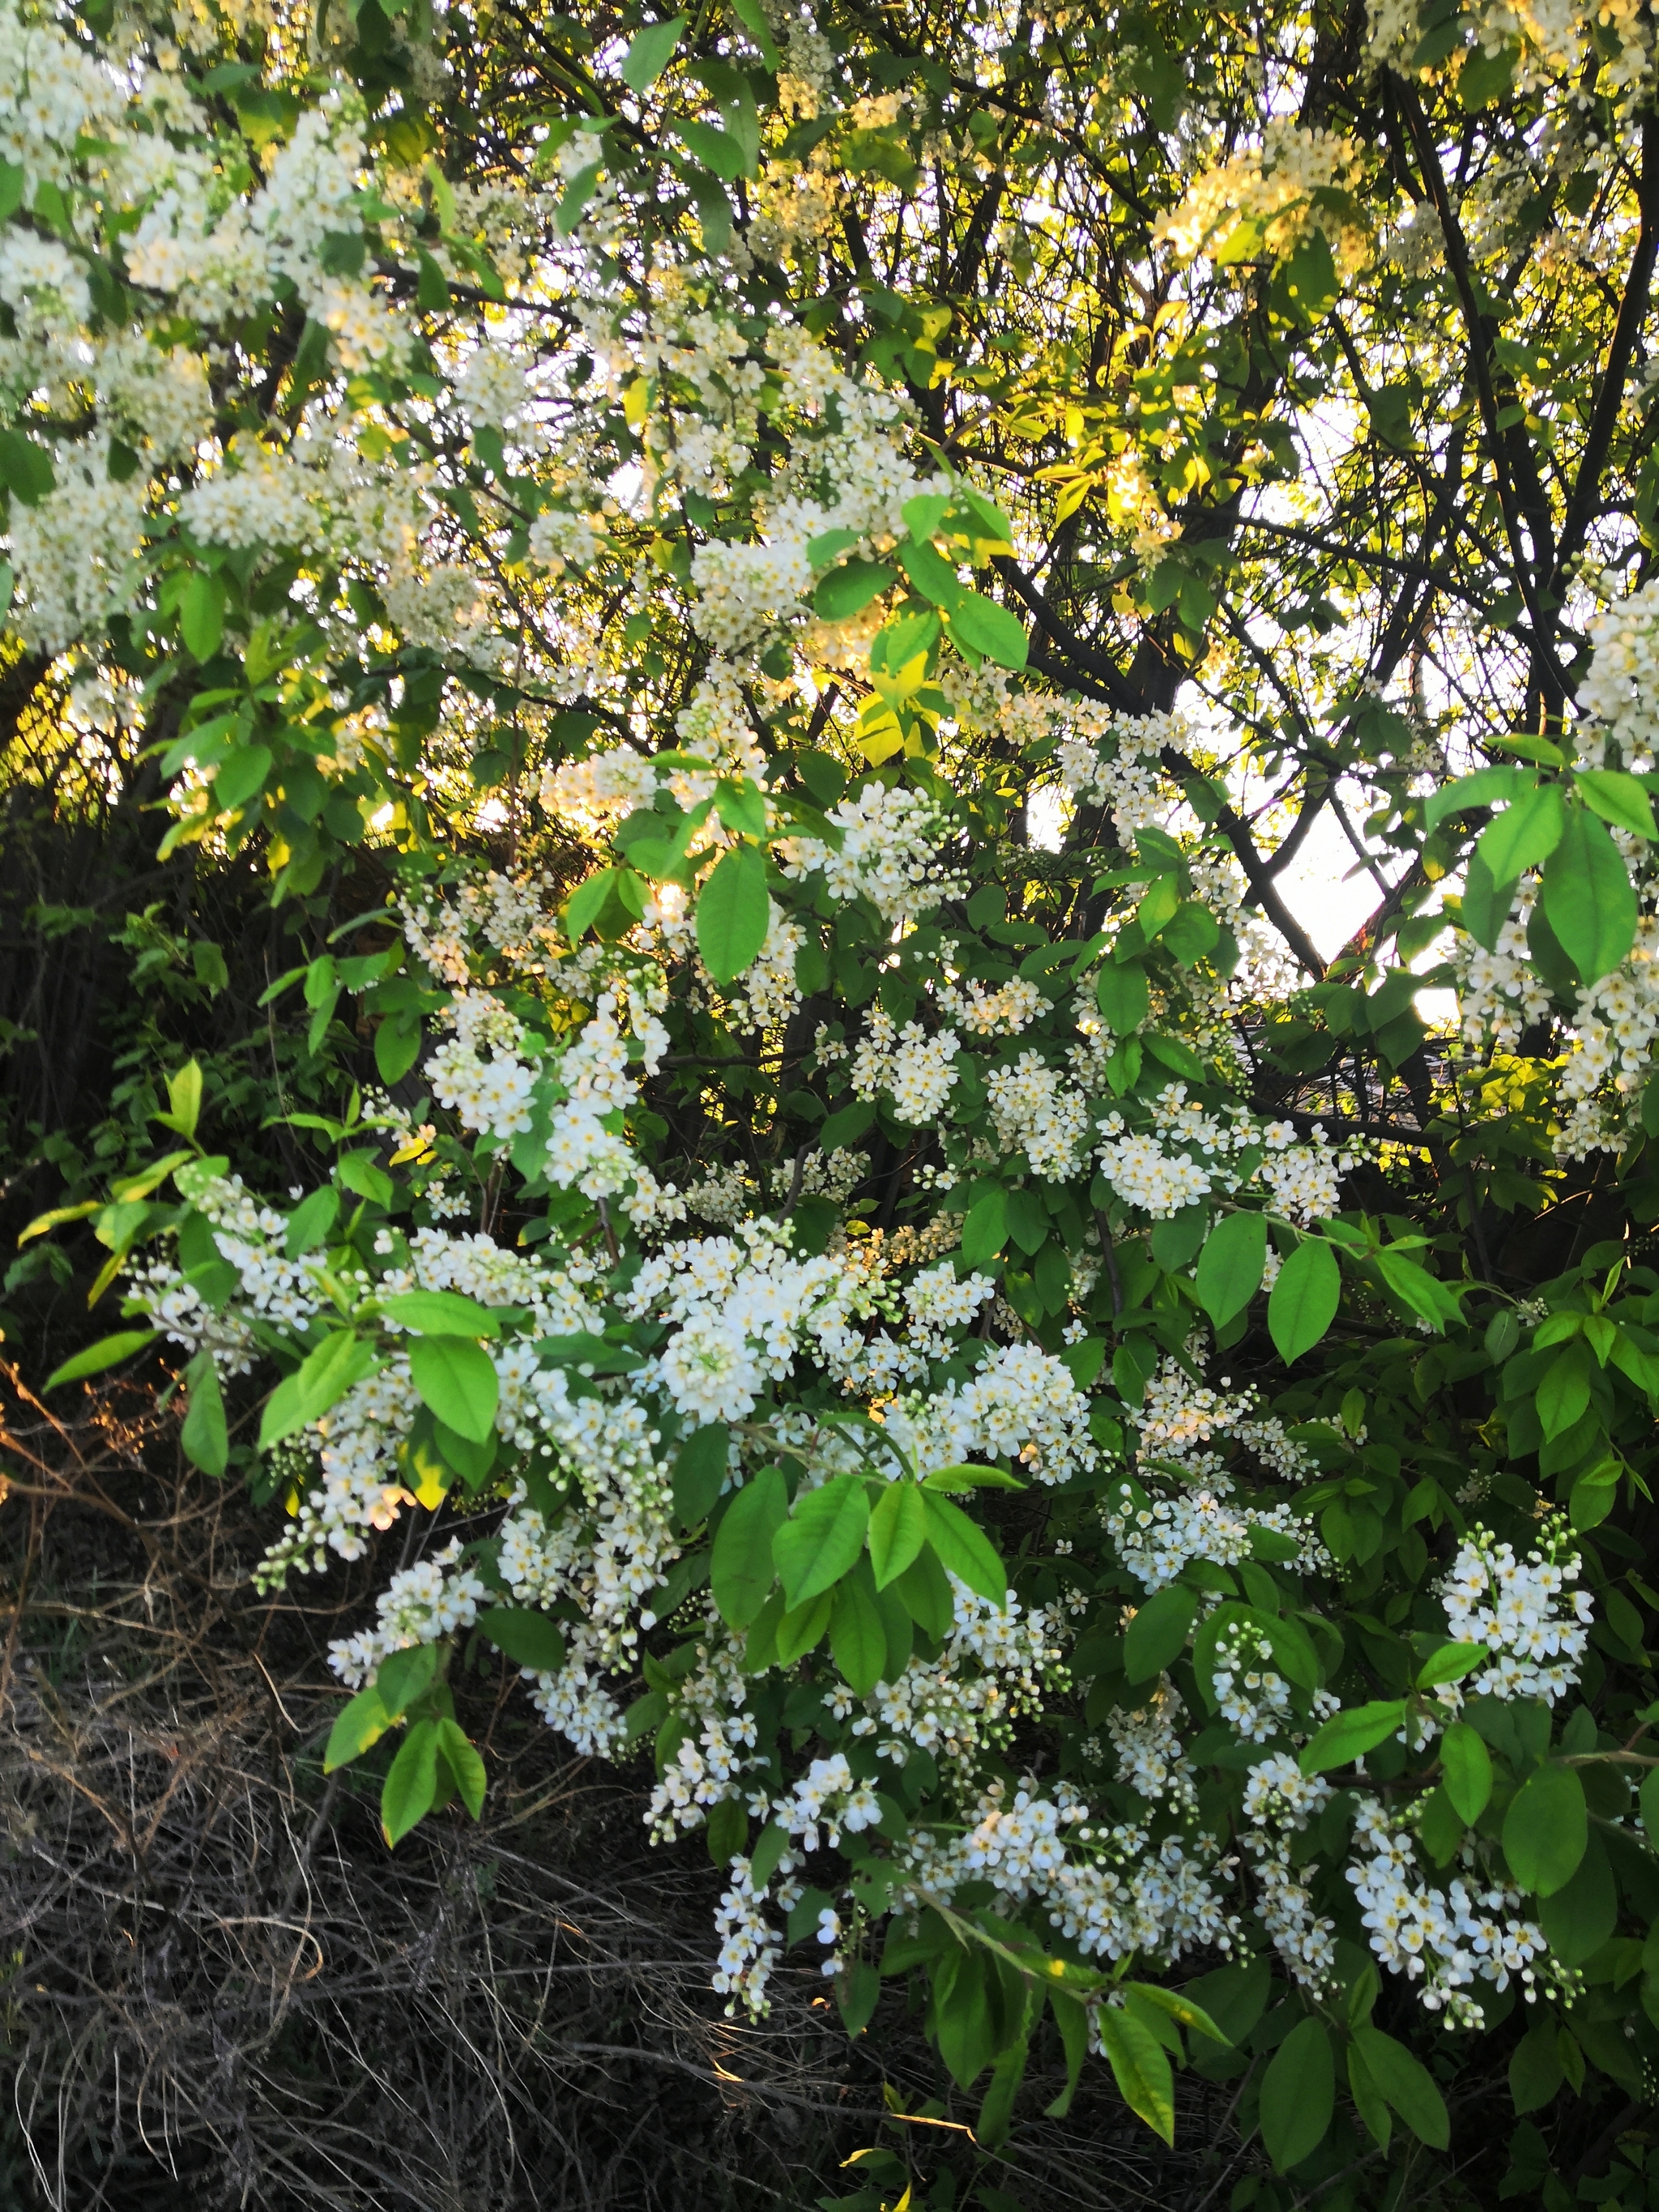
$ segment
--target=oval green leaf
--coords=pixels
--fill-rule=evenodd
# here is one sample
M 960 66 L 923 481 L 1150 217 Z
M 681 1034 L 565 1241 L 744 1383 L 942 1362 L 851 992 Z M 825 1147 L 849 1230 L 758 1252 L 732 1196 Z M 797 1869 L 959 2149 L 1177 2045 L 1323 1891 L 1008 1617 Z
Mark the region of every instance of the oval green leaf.
M 868 1547 L 876 1586 L 883 1589 L 903 1573 L 919 1554 L 927 1536 L 926 1506 L 919 1486 L 903 1480 L 890 1483 L 878 1498 L 870 1516 Z
M 82 1378 L 121 1363 L 157 1340 L 159 1333 L 152 1328 L 121 1332 L 101 1340 L 63 1363 L 48 1377 L 43 1388 L 49 1390 L 63 1383 Z
M 1305 1237 L 1282 1264 L 1269 1296 L 1267 1316 L 1269 1332 L 1281 1357 L 1290 1364 L 1323 1339 L 1337 1313 L 1340 1299 L 1340 1270 L 1334 1249 L 1321 1237 Z
M 1198 1596 L 1194 1591 L 1174 1583 L 1154 1593 L 1138 1608 L 1124 1635 L 1125 1674 L 1128 1681 L 1137 1682 L 1154 1678 L 1172 1664 L 1183 1650 L 1197 1615 Z
M 440 1334 L 411 1338 L 408 1352 L 411 1378 L 420 1396 L 438 1419 L 469 1442 L 482 1444 L 489 1439 L 498 1403 L 499 1381 L 493 1363 L 479 1345 L 462 1337 Z
M 1000 1556 L 986 1534 L 962 1509 L 939 1495 L 923 1492 L 928 1540 L 945 1568 L 969 1587 L 999 1606 L 1006 1601 L 1007 1587 L 1006 1573 Z
M 1259 2117 L 1264 2145 L 1276 2170 L 1283 2172 L 1309 2157 L 1324 2139 L 1334 2111 L 1335 2057 L 1325 2023 L 1310 2015 L 1296 2023 L 1278 2049 L 1262 2080 Z
M 1475 1729 L 1464 1722 L 1455 1722 L 1447 1729 L 1440 1744 L 1443 1787 L 1453 1807 L 1467 1826 L 1473 1826 L 1491 1800 L 1494 1774 L 1487 1747 Z
M 381 1819 L 386 1843 L 392 1847 L 419 1822 L 432 1806 L 436 1794 L 439 1734 L 436 1723 L 425 1718 L 410 1728 L 387 1773 L 381 1795 Z
M 711 1589 L 717 1609 L 730 1627 L 744 1631 L 753 1623 L 776 1578 L 771 1548 L 774 1536 L 787 1516 L 788 1504 L 783 1477 L 775 1466 L 762 1468 L 732 1498 L 716 1530 L 711 1556 Z
M 378 1300 L 378 1311 L 410 1331 L 424 1335 L 448 1335 L 477 1339 L 499 1335 L 501 1317 L 472 1298 L 453 1291 L 418 1290 L 391 1295 Z
M 980 592 L 964 590 L 948 616 L 952 635 L 973 653 L 1000 665 L 1013 670 L 1024 669 L 1028 659 L 1029 641 L 1024 625 L 1010 611 Z
M 1348 1765 L 1397 1733 L 1406 1718 L 1407 1706 L 1405 1700 L 1373 1701 L 1338 1713 L 1325 1722 L 1300 1754 L 1300 1771 L 1308 1776 Z
M 1502 1838 L 1504 1855 L 1519 1886 L 1540 1898 L 1553 1895 L 1571 1880 L 1584 1854 L 1588 1840 L 1588 1812 L 1582 1784 L 1576 1770 L 1555 1763 L 1539 1766 L 1516 1795 L 1504 1818 Z
M 1559 785 L 1540 785 L 1519 795 L 1483 832 L 1476 848 L 1494 884 L 1506 884 L 1547 860 L 1561 840 L 1566 810 Z
M 544 1613 L 529 1607 L 491 1607 L 478 1614 L 476 1624 L 490 1643 L 520 1666 L 538 1673 L 555 1673 L 563 1665 L 566 1654 L 565 1638 L 557 1624 Z
M 1199 1301 L 1218 1328 L 1244 1310 L 1259 1287 L 1265 1268 L 1267 1231 L 1266 1218 L 1257 1212 L 1238 1212 L 1224 1216 L 1211 1232 L 1200 1255 L 1194 1281 Z
M 770 921 L 763 857 L 757 846 L 744 844 L 727 851 L 703 884 L 696 908 L 696 928 L 698 949 L 713 980 L 718 984 L 728 983 L 750 966 L 765 942 Z
M 1371 2079 L 1383 2099 L 1411 2132 L 1431 2148 L 1446 2149 L 1449 2138 L 1449 2119 L 1444 2100 L 1432 2076 L 1404 2045 L 1373 2027 L 1360 2025 L 1353 2030 L 1354 2041 Z
M 839 1581 L 861 1553 L 870 1518 L 870 1507 L 863 1478 L 849 1473 L 798 1498 L 789 1519 L 775 1530 L 771 1552 L 782 1584 L 787 1608 L 793 1612 Z

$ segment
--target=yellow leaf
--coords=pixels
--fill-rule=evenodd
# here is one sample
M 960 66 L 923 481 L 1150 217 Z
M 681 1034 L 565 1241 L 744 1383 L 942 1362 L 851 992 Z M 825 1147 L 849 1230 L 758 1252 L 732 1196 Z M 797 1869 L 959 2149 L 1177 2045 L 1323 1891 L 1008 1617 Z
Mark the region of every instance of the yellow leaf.
M 881 730 L 860 737 L 858 741 L 859 749 L 873 766 L 878 766 L 906 746 L 905 736 L 896 718 L 889 717 Z
M 896 707 L 923 687 L 927 681 L 927 653 L 924 651 L 908 662 L 896 672 L 872 672 L 871 679 L 875 690 L 890 706 Z

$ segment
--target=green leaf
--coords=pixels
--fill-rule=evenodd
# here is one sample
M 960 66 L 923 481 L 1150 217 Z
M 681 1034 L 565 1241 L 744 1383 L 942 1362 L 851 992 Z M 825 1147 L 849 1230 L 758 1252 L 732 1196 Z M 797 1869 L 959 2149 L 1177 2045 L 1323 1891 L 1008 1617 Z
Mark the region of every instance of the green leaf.
M 1620 771 L 1604 769 L 1579 769 L 1574 772 L 1576 786 L 1585 800 L 1605 821 L 1651 842 L 1658 836 L 1650 794 L 1634 775 Z
M 1264 2145 L 1275 2169 L 1282 2173 L 1309 2158 L 1324 2139 L 1334 2112 L 1335 2072 L 1334 2056 L 1328 2029 L 1322 2021 L 1310 2015 L 1297 2021 L 1276 2051 L 1261 2081 L 1260 2119 Z
M 964 595 L 964 588 L 951 565 L 926 540 L 908 540 L 898 546 L 896 557 L 908 580 L 928 602 L 949 613 L 958 607 Z
M 1553 2015 L 1548 2014 L 1534 2022 L 1512 2051 L 1508 2070 L 1509 2087 L 1516 2115 L 1524 2115 L 1551 2104 L 1565 2080 L 1557 2027 Z
M 1107 2002 L 1100 2007 L 1096 2018 L 1099 2037 L 1120 2091 L 1130 2109 L 1169 2144 L 1174 2145 L 1173 2079 L 1168 2057 L 1152 2033 L 1127 2008 Z
M 744 843 L 726 852 L 702 887 L 696 907 L 696 927 L 698 948 L 711 976 L 717 984 L 727 984 L 749 968 L 764 945 L 770 920 L 763 857 L 758 847 Z
M 871 1595 L 856 1576 L 850 1576 L 835 1590 L 830 1623 L 830 1650 L 843 1680 L 860 1696 L 868 1695 L 884 1674 L 888 1643 L 881 1616 Z
M 757 1615 L 775 1579 L 772 1547 L 774 1535 L 787 1518 L 789 1505 L 782 1474 L 775 1466 L 762 1468 L 732 1497 L 715 1534 L 711 1557 L 711 1588 L 716 1607 L 730 1627 L 746 1631 Z
M 1496 883 L 1477 849 L 1468 858 L 1465 872 L 1465 885 L 1458 921 L 1488 951 L 1496 951 L 1501 933 L 1513 909 L 1518 885 L 1515 880 Z
M 1157 1984 L 1135 1982 L 1124 1986 L 1142 2004 L 1151 2006 L 1189 2031 L 1198 2033 L 1220 2045 L 1229 2046 L 1234 2039 L 1225 2033 L 1208 2012 L 1185 1990 L 1175 1991 Z
M 437 1721 L 437 1747 L 453 1778 L 458 1793 L 475 1821 L 482 1817 L 487 1787 L 487 1772 L 481 1756 L 453 1718 L 443 1717 Z
M 368 1152 L 356 1152 L 343 1154 L 337 1163 L 337 1173 L 342 1185 L 347 1189 L 380 1206 L 390 1206 L 395 1195 L 395 1188 L 389 1176 L 375 1162 Z
M 1403 1699 L 1369 1703 L 1336 1713 L 1324 1723 L 1299 1755 L 1300 1771 L 1308 1776 L 1346 1765 L 1396 1734 L 1406 1720 L 1407 1705 Z
M 223 1402 L 212 1353 L 204 1348 L 192 1358 L 185 1371 L 188 1406 L 180 1434 L 180 1445 L 191 1462 L 204 1472 L 217 1478 L 225 1474 L 228 1461 L 228 1433 Z
M 340 1212 L 338 1194 L 332 1185 L 324 1185 L 301 1201 L 289 1218 L 284 1249 L 287 1258 L 294 1259 L 325 1243 Z
M 439 1732 L 436 1723 L 425 1718 L 411 1725 L 387 1773 L 381 1795 L 381 1822 L 387 1844 L 392 1847 L 419 1822 L 433 1805 L 436 1795 Z
M 203 1093 L 203 1075 L 198 1063 L 193 1059 L 167 1077 L 169 1110 L 166 1116 L 155 1116 L 179 1134 L 188 1139 L 193 1138 L 199 1120 Z
M 819 1134 L 819 1146 L 825 1153 L 849 1148 L 873 1126 L 876 1117 L 874 1106 L 867 1102 L 860 1102 L 841 1109 L 829 1115 L 822 1125 Z
M 0 431 L 0 483 L 24 505 L 33 507 L 51 492 L 56 483 L 52 460 L 41 446 L 14 429 Z
M 1346 2057 L 1350 2090 L 1362 2121 L 1376 2143 L 1386 2151 L 1392 2136 L 1392 2118 L 1357 2045 L 1350 2042 Z
M 1125 1674 L 1128 1681 L 1137 1682 L 1152 1679 L 1171 1665 L 1183 1650 L 1197 1615 L 1198 1593 L 1177 1584 L 1170 1584 L 1153 1594 L 1137 1609 L 1126 1631 L 1124 1639 Z
M 897 580 L 890 565 L 851 558 L 825 574 L 818 582 L 813 595 L 814 611 L 821 619 L 832 623 L 849 619 L 861 612 L 882 591 Z
M 965 1494 L 978 1489 L 996 1488 L 1022 1491 L 1029 1486 L 1007 1472 L 999 1468 L 965 1463 L 948 1466 L 930 1471 L 921 1482 L 923 1490 L 947 1494 Z
M 118 1333 L 99 1340 L 60 1364 L 46 1379 L 43 1388 L 49 1390 L 68 1382 L 80 1379 L 123 1362 L 158 1340 L 159 1331 L 145 1328 Z
M 224 813 L 238 810 L 262 791 L 271 766 L 272 754 L 267 746 L 256 744 L 235 749 L 222 763 L 212 780 L 212 796 L 215 807 Z
M 1416 1314 L 1429 1322 L 1437 1333 L 1443 1334 L 1449 1322 L 1455 1323 L 1461 1317 L 1456 1292 L 1414 1261 L 1395 1251 L 1384 1250 L 1376 1254 L 1376 1264 L 1387 1286 Z
M 1532 788 L 1536 780 L 1512 764 L 1490 765 L 1440 787 L 1429 795 L 1424 808 L 1424 827 L 1431 834 L 1448 816 L 1476 806 L 1489 807 L 1514 801 L 1520 793 Z
M 268 1397 L 262 1415 L 258 1447 L 263 1451 L 316 1420 L 359 1382 L 378 1370 L 382 1362 L 372 1346 L 351 1331 L 334 1331 L 310 1353 L 296 1372 L 285 1378 Z
M 1265 1269 L 1267 1225 L 1263 1214 L 1240 1211 L 1224 1217 L 1212 1231 L 1200 1255 L 1194 1282 L 1200 1303 L 1218 1328 L 1246 1308 L 1259 1286 Z
M 495 1606 L 478 1614 L 476 1624 L 490 1643 L 517 1664 L 538 1673 L 556 1673 L 563 1666 L 566 1655 L 565 1638 L 557 1624 L 544 1613 L 528 1607 Z
M 1541 1899 L 1565 1887 L 1577 1869 L 1588 1845 L 1588 1812 L 1582 1784 L 1575 1769 L 1553 1763 L 1539 1766 L 1517 1791 L 1504 1818 L 1502 1836 L 1504 1852 L 1518 1885 Z
M 939 1642 L 949 1637 L 954 1622 L 954 1596 L 945 1570 L 937 1553 L 929 1544 L 890 1586 L 914 1621 Z
M 449 1335 L 475 1339 L 498 1336 L 501 1325 L 501 1316 L 468 1297 L 453 1291 L 420 1290 L 388 1295 L 377 1300 L 379 1312 L 409 1330 L 422 1335 Z
M 1462 1679 L 1488 1658 L 1487 1646 L 1475 1643 L 1446 1643 L 1431 1655 L 1417 1674 L 1415 1687 L 1424 1690 Z
M 949 620 L 952 635 L 975 654 L 1012 670 L 1024 669 L 1027 662 L 1030 644 L 1024 625 L 1010 611 L 979 592 L 963 590 L 957 605 L 950 611 Z
M 927 1536 L 925 1501 L 918 1486 L 907 1480 L 890 1482 L 878 1497 L 870 1517 L 867 1541 L 876 1588 L 881 1590 L 903 1573 L 919 1554 Z
M 440 1334 L 411 1338 L 407 1350 L 411 1376 L 417 1393 L 436 1418 L 469 1442 L 483 1444 L 490 1437 L 500 1395 L 498 1379 L 493 1362 L 479 1345 L 462 1337 Z
M 1477 849 L 1494 883 L 1507 883 L 1544 861 L 1554 850 L 1562 837 L 1566 812 L 1560 786 L 1543 783 L 1520 795 L 1483 831 Z
M 982 1194 L 971 1205 L 963 1224 L 961 1249 L 963 1263 L 970 1269 L 981 1269 L 993 1266 L 1008 1236 L 1007 1197 L 1003 1188 L 996 1188 Z
M 218 652 L 222 637 L 225 599 L 224 586 L 218 577 L 199 573 L 191 577 L 180 604 L 180 629 L 184 641 L 197 660 L 204 662 L 212 659 Z
M 1282 1358 L 1290 1364 L 1323 1340 L 1340 1305 L 1340 1267 L 1332 1247 L 1322 1238 L 1307 1235 L 1282 1263 L 1269 1295 L 1267 1315 L 1269 1333 Z
M 1536 1409 L 1547 1440 L 1571 1429 L 1589 1406 L 1594 1357 L 1582 1340 L 1572 1342 L 1550 1363 L 1534 1392 Z
M 1443 2100 L 1431 2074 L 1403 2044 L 1371 2026 L 1361 2025 L 1353 2029 L 1353 2040 L 1377 2089 L 1395 2113 L 1418 2139 L 1432 2148 L 1445 2149 L 1449 2141 L 1449 2119 Z
M 1572 1969 L 1585 1966 L 1613 1934 L 1618 1918 L 1618 1893 L 1607 1854 L 1599 1840 L 1592 1836 L 1577 1871 L 1562 1888 L 1540 1901 L 1538 1917 L 1552 1956 L 1564 1967 Z
M 733 134 L 703 122 L 688 119 L 678 121 L 674 126 L 696 158 L 714 174 L 727 182 L 734 182 L 747 173 L 750 165 L 743 145 Z
M 768 70 L 775 71 L 780 68 L 781 60 L 764 9 L 758 0 L 732 0 L 733 12 L 749 33 Z
M 605 867 L 584 878 L 566 905 L 563 915 L 565 930 L 572 945 L 578 944 L 601 913 L 622 872 L 615 867 Z
M 729 1468 L 730 1431 L 726 1423 L 714 1423 L 697 1429 L 683 1442 L 675 1461 L 672 1491 L 675 1510 L 683 1527 L 695 1528 L 712 1513 L 721 1493 Z
M 327 1774 L 350 1762 L 379 1741 L 394 1723 L 394 1717 L 387 1710 L 378 1688 L 372 1685 L 353 1697 L 336 1717 L 325 1753 L 324 1771 Z
M 1147 1018 L 1150 1011 L 1150 993 L 1146 970 L 1137 963 L 1107 963 L 1097 975 L 1095 991 L 1097 1006 L 1109 1030 L 1120 1037 L 1134 1032 Z
M 1617 969 L 1632 948 L 1638 919 L 1638 898 L 1626 864 L 1607 829 L 1582 807 L 1568 811 L 1563 832 L 1543 872 L 1542 905 L 1548 924 L 1584 984 L 1594 984 Z
M 965 1512 L 945 1498 L 926 1492 L 922 1492 L 929 1542 L 945 1569 L 974 1590 L 1000 1607 L 1006 1601 L 1007 1588 L 1006 1573 L 1000 1556 L 986 1534 Z
M 797 1498 L 790 1516 L 775 1533 L 771 1549 L 789 1611 L 794 1611 L 840 1580 L 862 1552 L 871 1510 L 863 1478 L 848 1473 Z
M 830 1624 L 833 1608 L 833 1593 L 823 1590 L 798 1607 L 785 1610 L 778 1622 L 775 1633 L 775 1663 L 787 1667 L 818 1644 Z
M 390 1652 L 380 1663 L 373 1686 L 392 1722 L 400 1719 L 430 1688 L 439 1672 L 441 1649 L 435 1644 L 424 1643 Z
M 677 16 L 667 21 L 647 26 L 635 33 L 619 70 L 623 82 L 635 94 L 641 94 L 657 81 L 672 59 L 686 23 L 684 16 Z
M 1445 1794 L 1466 1826 L 1473 1826 L 1489 1802 L 1493 1785 L 1493 1772 L 1488 1747 L 1476 1730 L 1466 1723 L 1455 1722 L 1446 1729 L 1440 1747 Z

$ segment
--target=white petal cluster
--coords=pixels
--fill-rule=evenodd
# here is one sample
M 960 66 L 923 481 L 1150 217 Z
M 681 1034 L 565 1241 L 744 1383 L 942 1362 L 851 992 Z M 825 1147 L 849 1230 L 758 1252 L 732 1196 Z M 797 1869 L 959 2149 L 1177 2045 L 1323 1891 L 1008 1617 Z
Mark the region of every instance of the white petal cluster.
M 1026 1342 L 992 1349 L 967 1383 L 953 1381 L 932 1399 L 906 1399 L 889 1408 L 886 1423 L 891 1433 L 913 1454 L 920 1471 L 988 1458 L 1012 1458 L 1022 1473 L 1046 1484 L 1062 1483 L 1097 1465 L 1098 1453 L 1089 1432 L 1089 1405 L 1063 1360 Z
M 1205 1487 L 1171 1498 L 1149 1498 L 1136 1486 L 1125 1485 L 1101 1516 L 1124 1565 L 1150 1594 L 1175 1582 L 1188 1562 L 1198 1559 L 1230 1566 L 1253 1556 L 1252 1532 L 1263 1528 L 1291 1537 L 1297 1544 L 1297 1565 L 1302 1572 L 1328 1565 L 1328 1556 L 1310 1524 L 1300 1520 L 1286 1504 L 1263 1507 L 1243 1504 Z
M 458 1537 L 440 1550 L 396 1573 L 376 1602 L 378 1628 L 330 1642 L 329 1663 L 332 1671 L 354 1689 L 372 1680 L 384 1658 L 392 1652 L 435 1642 L 471 1626 L 488 1595 L 486 1586 L 471 1566 L 461 1565 L 461 1543 Z
M 1029 1026 L 1045 1004 L 1043 994 L 1035 983 L 1016 977 L 990 987 L 975 979 L 941 983 L 936 994 L 936 1002 L 942 1015 L 969 1034 L 985 1037 L 1017 1035 Z
M 1024 1152 L 1034 1175 L 1056 1182 L 1069 1179 L 1080 1170 L 1091 1136 L 1089 1102 L 1035 1052 L 1026 1051 L 1013 1064 L 989 1071 L 985 1085 L 997 1136 L 1006 1149 Z
M 854 1096 L 870 1102 L 886 1095 L 896 1118 L 915 1127 L 937 1120 L 958 1077 L 955 1064 L 961 1040 L 948 1029 L 930 1036 L 913 1019 L 901 1029 L 878 1005 L 867 1016 L 865 1033 L 854 1054 L 849 1074 Z
M 1540 1698 L 1552 1705 L 1577 1682 L 1595 1609 L 1589 1591 L 1568 1589 L 1578 1578 L 1582 1564 L 1560 1523 L 1548 1527 L 1544 1547 L 1519 1559 L 1509 1542 L 1499 1542 L 1478 1524 L 1462 1545 L 1450 1572 L 1440 1587 L 1450 1638 L 1488 1646 L 1492 1662 L 1468 1680 L 1468 1691 L 1505 1699 Z
M 838 848 L 808 836 L 787 841 L 777 848 L 787 875 L 801 880 L 821 870 L 831 896 L 842 900 L 867 896 L 889 923 L 920 918 L 945 898 L 962 895 L 966 881 L 941 858 L 941 848 L 951 833 L 948 820 L 933 798 L 903 786 L 870 780 L 832 809 L 827 819 L 842 835 Z
M 1372 1951 L 1388 1969 L 1420 1984 L 1420 1999 L 1431 2011 L 1444 2010 L 1449 2026 L 1477 2029 L 1484 2023 L 1480 2004 L 1467 1994 L 1477 1979 L 1490 1982 L 1499 1994 L 1516 1978 L 1528 2002 L 1533 2001 L 1547 1948 L 1540 1928 L 1519 1916 L 1520 1893 L 1498 1887 L 1483 1887 L 1459 1875 L 1442 1890 L 1422 1880 L 1411 1834 L 1374 1799 L 1362 1797 L 1355 1817 L 1354 1861 L 1347 1869 Z

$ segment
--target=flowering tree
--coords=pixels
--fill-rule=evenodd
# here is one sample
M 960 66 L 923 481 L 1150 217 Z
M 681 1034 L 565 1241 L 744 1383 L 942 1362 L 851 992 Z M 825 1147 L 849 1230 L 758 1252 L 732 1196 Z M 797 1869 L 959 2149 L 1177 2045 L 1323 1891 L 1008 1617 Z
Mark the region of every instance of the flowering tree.
M 726 1881 L 709 1948 L 715 1988 L 757 2017 L 787 1946 L 816 1958 L 854 2035 L 904 1982 L 987 2148 L 1007 2137 L 1034 2045 L 1109 2070 L 1133 2112 L 1170 2138 L 1182 2066 L 1237 2085 L 1237 2206 L 1648 2199 L 1639 2127 L 1659 2050 L 1646 1528 L 1659 1373 L 1659 1276 L 1640 1263 L 1653 1182 L 1658 606 L 1651 287 L 1659 224 L 1653 23 L 1637 9 L 1359 6 L 1219 17 L 1172 0 L 1046 13 L 744 0 L 690 17 L 407 6 L 35 11 L 0 9 L 0 289 L 14 690 L 91 782 L 171 810 L 161 853 L 206 878 L 258 865 L 299 953 L 264 994 L 278 1075 L 256 1098 L 229 1057 L 173 1055 L 149 1117 L 166 1136 L 29 1224 L 15 1289 L 89 1224 L 126 1325 L 62 1364 L 54 1387 L 137 1357 L 177 1367 L 189 1458 L 270 1504 L 264 1585 L 383 1555 L 384 1594 L 331 1660 L 345 1692 L 325 1761 L 378 1793 L 387 1842 L 491 1787 L 449 1680 L 459 1653 L 498 1650 L 547 1724 L 591 1755 L 653 1763 L 653 1832 L 702 1838 Z M 1334 958 L 1285 904 L 1286 871 L 1334 823 L 1376 899 Z M 1506 2071 L 1516 2114 L 1507 2179 L 1470 2088 Z M 309 1146 L 309 1182 L 269 1188 L 260 1111 Z

